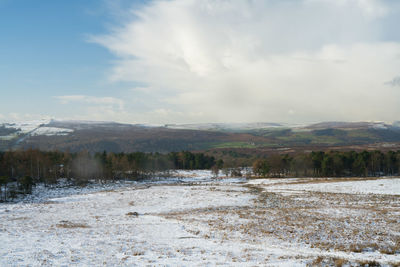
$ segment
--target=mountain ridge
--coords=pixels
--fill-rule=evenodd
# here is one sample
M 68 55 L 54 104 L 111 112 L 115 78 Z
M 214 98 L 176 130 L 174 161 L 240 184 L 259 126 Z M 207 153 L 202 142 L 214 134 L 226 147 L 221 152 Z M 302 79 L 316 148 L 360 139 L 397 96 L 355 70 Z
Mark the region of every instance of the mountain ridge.
M 93 152 L 100 152 L 104 150 L 112 152 L 132 152 L 136 151 L 151 152 L 167 152 L 185 150 L 257 149 L 277 149 L 301 147 L 305 150 L 317 148 L 323 149 L 343 147 L 375 145 L 381 143 L 387 148 L 387 142 L 395 147 L 400 143 L 400 122 L 341 122 L 337 121 L 308 124 L 292 124 L 263 122 L 241 123 L 215 123 L 155 125 L 135 124 L 101 121 L 57 120 L 53 119 L 24 122 L 12 122 L 0 124 L 0 150 L 36 148 L 44 150 L 65 150 L 74 151 L 87 150 Z

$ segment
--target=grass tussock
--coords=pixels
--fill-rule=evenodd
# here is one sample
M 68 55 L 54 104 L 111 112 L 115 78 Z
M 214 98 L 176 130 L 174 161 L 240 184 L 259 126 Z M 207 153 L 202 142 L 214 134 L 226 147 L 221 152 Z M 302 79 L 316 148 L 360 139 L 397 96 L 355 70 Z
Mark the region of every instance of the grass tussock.
M 319 256 L 306 265 L 312 267 L 310 266 L 326 267 L 330 266 L 341 267 L 350 266 L 365 267 L 369 267 L 388 266 L 395 267 L 400 266 L 395 263 L 381 264 L 380 262 L 373 260 L 357 260 L 353 262 L 348 260 L 344 258 L 328 257 Z
M 130 212 L 126 213 L 126 216 L 138 217 L 139 216 L 138 212 Z
M 90 228 L 87 224 L 81 223 L 72 222 L 68 221 L 60 221 L 60 223 L 55 226 L 58 228 L 64 228 L 68 229 L 75 228 Z

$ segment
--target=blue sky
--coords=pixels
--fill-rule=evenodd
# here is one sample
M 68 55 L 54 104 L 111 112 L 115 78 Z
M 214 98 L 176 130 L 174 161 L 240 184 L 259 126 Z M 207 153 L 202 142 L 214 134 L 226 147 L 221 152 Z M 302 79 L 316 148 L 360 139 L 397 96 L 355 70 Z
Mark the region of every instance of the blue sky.
M 87 95 L 99 97 L 112 95 L 119 96 L 124 95 L 127 86 L 122 82 L 109 82 L 106 71 L 110 68 L 113 56 L 104 48 L 88 41 L 91 35 L 103 33 L 111 26 L 119 23 L 118 18 L 113 17 L 114 12 L 121 12 L 128 2 L 117 1 L 112 5 L 106 1 L 90 0 L 81 1 L 77 0 L 60 1 L 48 0 L 31 1 L 27 0 L 0 0 L 0 79 L 1 83 L 0 88 L 3 97 L 0 98 L 0 113 L 4 119 L 26 119 L 42 117 L 74 117 L 77 110 L 84 112 L 82 107 L 76 105 L 60 108 L 60 103 L 54 100 L 54 96 L 63 95 Z M 130 1 L 128 6 L 143 4 L 139 1 Z
M 352 0 L 246 1 L 220 0 L 188 1 L 70 0 L 0 0 L 0 121 L 25 120 L 44 118 L 99 120 L 108 120 L 135 123 L 253 122 L 258 121 L 289 122 L 310 122 L 332 120 L 354 121 L 363 120 L 400 121 L 400 86 L 397 82 L 400 76 L 400 2 L 392 0 Z

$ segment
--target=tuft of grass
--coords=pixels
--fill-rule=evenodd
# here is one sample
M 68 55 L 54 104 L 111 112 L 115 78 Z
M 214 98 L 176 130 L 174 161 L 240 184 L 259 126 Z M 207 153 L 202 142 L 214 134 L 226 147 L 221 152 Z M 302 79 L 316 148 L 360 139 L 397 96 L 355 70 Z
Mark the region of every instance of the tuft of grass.
M 360 266 L 371 267 L 377 267 L 382 266 L 379 262 L 372 260 L 365 260 L 361 261 L 358 261 L 358 264 L 360 264 Z
M 129 212 L 125 214 L 128 216 L 132 216 L 137 217 L 140 215 L 136 212 Z
M 347 260 L 340 258 L 338 258 L 334 260 L 334 264 L 336 267 L 340 267 L 344 266 L 347 262 Z
M 323 262 L 324 258 L 321 256 L 319 256 L 311 262 L 312 263 L 307 265 L 309 266 L 321 266 Z
M 75 228 L 88 228 L 90 227 L 86 224 L 82 223 L 78 223 L 67 221 L 60 221 L 60 223 L 56 225 L 59 228 L 68 228 L 66 229 Z
M 133 254 L 133 256 L 142 256 L 146 253 L 143 251 L 134 251 Z

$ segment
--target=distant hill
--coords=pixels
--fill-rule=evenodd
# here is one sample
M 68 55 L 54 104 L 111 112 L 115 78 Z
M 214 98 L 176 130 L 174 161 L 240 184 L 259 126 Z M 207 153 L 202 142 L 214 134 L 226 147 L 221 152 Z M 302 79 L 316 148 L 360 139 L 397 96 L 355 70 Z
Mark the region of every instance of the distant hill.
M 389 149 L 400 149 L 400 121 L 391 124 L 379 122 L 325 122 L 308 125 L 293 125 L 274 123 L 236 123 L 228 124 L 220 123 L 153 126 L 137 124 L 126 124 L 110 122 L 74 121 L 48 120 L 38 120 L 40 121 L 6 123 L 0 124 L 0 150 L 27 148 L 38 148 L 43 150 L 80 151 L 85 149 L 91 152 L 100 152 L 104 150 L 112 152 L 132 152 L 136 151 L 151 152 L 165 152 L 187 150 L 201 150 L 222 151 L 226 150 L 249 151 L 253 150 L 262 151 L 281 151 L 343 149 L 372 149 L 376 148 Z
M 255 129 L 264 129 L 282 127 L 288 126 L 287 125 L 276 123 L 271 123 L 259 122 L 257 123 L 213 123 L 191 124 L 169 124 L 165 125 L 166 128 L 175 129 L 180 129 L 203 130 L 207 130 L 216 131 L 214 130 L 236 132 Z

